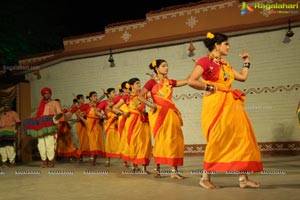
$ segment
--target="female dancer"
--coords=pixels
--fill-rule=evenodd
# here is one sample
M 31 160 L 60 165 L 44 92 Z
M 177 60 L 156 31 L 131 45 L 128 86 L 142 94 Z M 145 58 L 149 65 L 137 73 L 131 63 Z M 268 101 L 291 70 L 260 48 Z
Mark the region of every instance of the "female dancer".
M 160 177 L 160 164 L 166 164 L 171 166 L 171 178 L 182 179 L 183 177 L 178 171 L 178 166 L 183 166 L 184 146 L 184 139 L 181 127 L 182 125 L 182 119 L 179 111 L 172 100 L 173 87 L 179 87 L 187 84 L 187 79 L 183 80 L 174 80 L 168 78 L 168 65 L 166 61 L 162 59 L 158 59 L 149 64 L 150 69 L 154 70 L 156 77 L 150 79 L 143 87 L 138 97 L 141 102 L 150 107 L 149 114 L 149 120 L 151 129 L 154 139 L 154 144 L 153 155 L 156 166 L 155 170 L 154 177 Z M 145 96 L 150 90 L 153 102 L 148 101 Z
M 203 133 L 207 142 L 204 158 L 204 172 L 199 183 L 202 187 L 209 189 L 219 188 L 210 181 L 210 174 L 217 172 L 232 172 L 239 174 L 239 183 L 241 188 L 250 187 L 260 187 L 261 184 L 248 179 L 247 174 L 251 172 L 255 172 L 262 171 L 262 164 L 260 152 L 256 140 L 253 129 L 244 107 L 245 96 L 241 91 L 230 88 L 234 80 L 241 81 L 246 81 L 250 66 L 250 62 L 249 53 L 243 52 L 240 56 L 244 61 L 243 66 L 240 72 L 233 69 L 222 57 L 228 54 L 229 45 L 227 36 L 220 33 L 211 33 L 209 32 L 204 40 L 205 45 L 209 51 L 208 55 L 203 57 L 198 60 L 195 67 L 190 76 L 188 84 L 192 87 L 198 90 L 204 90 L 208 91 L 208 95 L 203 98 L 202 113 L 202 127 Z M 202 80 L 198 79 L 202 76 Z
M 105 121 L 104 122 L 104 128 L 106 137 L 105 144 L 106 159 L 105 166 L 110 166 L 110 158 L 119 158 L 120 156 L 119 146 L 120 144 L 120 135 L 118 131 L 118 115 L 115 114 L 108 109 L 110 104 L 113 104 L 112 100 L 116 97 L 115 89 L 113 88 L 108 88 L 108 89 L 104 91 L 105 95 L 108 96 L 106 100 L 101 101 L 97 107 L 100 111 L 103 111 L 106 117 Z
M 128 110 L 126 114 L 127 118 L 125 126 L 127 129 L 127 134 L 126 141 L 128 145 L 128 153 L 129 159 L 133 164 L 133 171 L 139 171 L 138 164 L 143 165 L 142 173 L 149 174 L 147 170 L 147 166 L 149 165 L 151 156 L 152 149 L 150 129 L 149 122 L 142 119 L 147 119 L 144 117 L 145 113 L 145 105 L 140 103 L 138 99 L 138 95 L 140 91 L 140 80 L 137 78 L 133 78 L 128 81 L 131 87 L 131 92 L 129 97 L 126 102 L 122 100 L 115 106 L 115 112 L 122 113 L 118 108 L 123 104 L 127 104 Z
M 121 157 L 123 161 L 123 168 L 127 170 L 129 166 L 128 163 L 130 161 L 129 156 L 129 147 L 127 141 L 126 143 L 127 134 L 127 130 L 125 127 L 126 122 L 127 118 L 126 113 L 128 113 L 128 109 L 127 104 L 123 104 L 122 102 L 126 102 L 129 98 L 130 90 L 130 84 L 126 81 L 125 81 L 120 85 L 119 90 L 120 94 L 111 101 L 114 103 L 109 105 L 109 110 L 118 115 L 118 130 L 120 137 L 120 141 L 119 150 Z M 120 101 L 120 104 L 116 106 L 119 109 L 118 112 L 115 112 L 113 107 L 117 104 L 119 103 Z
M 72 106 L 68 118 L 70 120 L 72 119 L 72 115 L 75 113 L 77 117 L 76 128 L 76 130 L 78 138 L 78 152 L 80 155 L 80 162 L 83 162 L 83 156 L 89 156 L 89 142 L 88 137 L 86 132 L 86 128 L 84 123 L 85 122 L 80 119 L 83 118 L 85 119 L 85 112 L 80 111 L 80 107 L 84 105 L 85 105 L 84 95 L 83 94 L 79 94 L 75 97 L 74 101 L 76 104 Z
M 83 120 L 85 124 L 86 128 L 86 132 L 89 140 L 89 154 L 93 157 L 90 157 L 91 163 L 92 165 L 96 165 L 96 159 L 98 156 L 101 157 L 105 157 L 105 148 L 104 141 L 102 133 L 102 124 L 99 119 L 103 119 L 104 115 L 97 109 L 98 101 L 98 96 L 96 92 L 95 91 L 91 91 L 86 97 L 90 100 L 90 103 L 86 106 L 81 106 L 81 110 L 86 112 L 86 121 L 85 119 L 81 117 L 81 120 Z
M 68 111 L 69 110 L 65 109 L 63 111 L 63 117 L 61 117 L 58 121 L 57 125 L 58 129 L 56 141 L 56 155 L 57 157 L 66 158 L 70 161 L 73 159 L 71 158 L 79 158 L 80 156 L 79 152 L 78 151 L 75 147 L 73 141 L 71 129 L 72 128 L 70 124 L 67 122 L 66 118 L 66 114 Z M 55 99 L 55 101 L 59 102 L 59 103 L 61 107 L 61 103 L 60 99 Z

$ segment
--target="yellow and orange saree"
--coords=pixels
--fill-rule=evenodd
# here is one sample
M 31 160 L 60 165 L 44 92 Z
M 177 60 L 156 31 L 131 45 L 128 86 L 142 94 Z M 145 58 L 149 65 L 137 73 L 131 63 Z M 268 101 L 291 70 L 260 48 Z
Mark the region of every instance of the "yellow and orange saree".
M 151 129 L 154 139 L 154 146 L 153 153 L 155 164 L 166 164 L 170 166 L 183 166 L 184 148 L 184 139 L 182 131 L 182 120 L 180 112 L 172 101 L 172 95 L 173 89 L 169 79 L 165 79 L 161 82 L 157 82 L 151 89 L 151 94 L 153 101 L 156 105 L 157 109 L 155 113 L 152 112 L 152 109 L 149 110 L 149 120 Z
M 255 172 L 262 171 L 263 167 L 262 166 L 261 156 L 252 126 L 244 108 L 245 96 L 241 91 L 232 89 L 231 85 L 234 80 L 234 74 L 231 66 L 226 61 L 220 62 L 220 67 L 218 79 L 213 81 L 209 80 L 201 80 L 205 83 L 215 85 L 218 89 L 215 93 L 204 96 L 203 100 L 201 120 L 203 133 L 207 143 L 204 156 L 204 170 L 209 171 L 217 171 L 222 172 L 233 171 L 237 172 L 240 171 Z

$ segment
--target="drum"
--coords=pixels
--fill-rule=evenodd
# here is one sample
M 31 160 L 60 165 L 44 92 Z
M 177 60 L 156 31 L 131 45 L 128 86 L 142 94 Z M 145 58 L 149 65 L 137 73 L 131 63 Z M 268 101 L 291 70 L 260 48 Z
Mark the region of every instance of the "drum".
M 37 137 L 42 137 L 48 135 L 52 135 L 56 133 L 57 131 L 57 127 L 53 120 L 56 118 L 52 115 L 47 115 L 45 116 L 25 119 L 23 123 L 23 127 L 26 134 L 36 138 Z
M 17 131 L 15 127 L 16 126 L 8 126 L 4 127 L 0 127 L 0 143 L 5 142 L 15 142 L 16 138 L 16 135 Z

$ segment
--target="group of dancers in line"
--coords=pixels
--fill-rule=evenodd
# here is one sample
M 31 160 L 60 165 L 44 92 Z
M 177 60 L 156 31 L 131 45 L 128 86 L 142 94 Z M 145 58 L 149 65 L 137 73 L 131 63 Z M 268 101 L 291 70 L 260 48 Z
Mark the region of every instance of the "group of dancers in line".
M 155 164 L 154 177 L 161 177 L 160 165 L 170 165 L 170 178 L 183 179 L 182 174 L 178 172 L 178 167 L 183 166 L 184 150 L 184 139 L 182 131 L 183 123 L 180 112 L 172 100 L 172 94 L 174 87 L 189 86 L 197 90 L 205 90 L 207 94 L 203 97 L 201 121 L 202 131 L 207 142 L 204 156 L 203 173 L 199 182 L 200 186 L 207 189 L 215 189 L 220 188 L 211 181 L 211 174 L 218 172 L 237 172 L 240 188 L 250 187 L 255 188 L 261 187 L 260 183 L 248 179 L 249 174 L 262 171 L 262 162 L 259 149 L 251 123 L 244 108 L 245 96 L 241 91 L 231 87 L 233 80 L 242 81 L 247 79 L 250 66 L 250 55 L 244 51 L 240 55 L 243 61 L 241 70 L 237 71 L 226 61 L 221 57 L 227 55 L 229 50 L 228 38 L 225 34 L 208 32 L 203 43 L 210 53 L 198 59 L 193 70 L 185 79 L 175 80 L 168 77 L 169 66 L 166 60 L 160 59 L 153 60 L 148 66 L 154 72 L 150 79 L 142 87 L 139 78 L 133 78 L 122 83 L 119 89 L 121 93 L 117 95 L 113 87 L 103 91 L 107 98 L 103 100 L 99 100 L 97 92 L 91 91 L 86 96 L 90 103 L 84 103 L 84 95 L 77 95 L 73 106 L 64 113 L 58 101 L 51 100 L 52 90 L 46 87 L 41 90 L 42 98 L 37 113 L 37 117 L 24 120 L 23 125 L 26 133 L 38 139 L 38 147 L 42 161 L 42 167 L 54 167 L 55 161 L 55 156 L 72 156 L 80 158 L 84 156 L 89 156 L 91 164 L 95 166 L 97 157 L 106 157 L 105 165 L 109 167 L 111 158 L 122 158 L 125 168 L 129 167 L 128 163 L 132 163 L 132 170 L 149 174 L 148 167 L 152 156 Z M 79 143 L 77 150 L 72 143 L 68 122 L 75 113 L 77 117 L 76 127 Z M 103 137 L 102 131 L 104 131 L 105 141 Z
M 180 84 L 187 84 L 187 80 L 179 81 L 164 79 L 165 83 L 159 81 L 158 78 L 153 76 L 145 85 L 142 90 L 139 78 L 133 78 L 122 83 L 119 87 L 119 95 L 114 87 L 104 90 L 104 94 L 99 98 L 97 92 L 93 91 L 89 92 L 86 96 L 79 94 L 74 98 L 74 104 L 68 109 L 62 109 L 59 100 L 51 100 L 52 90 L 47 87 L 41 90 L 42 98 L 36 117 L 27 119 L 23 122 L 27 134 L 38 138 L 38 148 L 43 162 L 41 167 L 54 167 L 55 157 L 73 157 L 78 158 L 81 163 L 86 155 L 92 165 L 96 165 L 96 158 L 106 158 L 105 162 L 105 166 L 110 167 L 110 159 L 115 158 L 121 158 L 124 163 L 124 169 L 131 167 L 133 171 L 147 174 L 151 173 L 147 170 L 153 153 L 156 165 L 154 176 L 159 177 L 160 164 L 167 164 L 171 166 L 171 178 L 183 179 L 182 175 L 178 172 L 177 167 L 183 165 L 184 143 L 183 136 L 181 128 L 182 124 L 180 113 L 172 101 L 172 91 L 171 87 Z M 138 95 L 146 88 L 154 87 L 161 95 L 154 100 L 163 104 L 160 108 L 153 103 L 148 102 L 149 94 L 148 90 L 142 98 Z M 68 122 L 75 113 L 77 119 L 76 126 L 76 130 L 78 138 L 78 148 L 75 148 L 72 138 L 71 127 Z M 149 117 L 146 109 L 146 105 L 152 106 L 152 114 L 156 113 L 155 119 Z M 159 59 L 151 63 L 151 65 L 159 65 L 166 61 Z M 151 132 L 150 119 L 156 124 L 153 130 L 156 132 Z M 155 143 L 153 148 L 151 133 L 155 139 Z M 85 104 L 85 97 L 90 101 Z M 159 128 L 162 133 L 157 135 Z M 169 113 L 169 109 L 174 110 Z M 143 168 L 138 168 L 140 164 Z M 103 99 L 105 95 L 107 99 Z M 128 165 L 132 162 L 132 166 Z

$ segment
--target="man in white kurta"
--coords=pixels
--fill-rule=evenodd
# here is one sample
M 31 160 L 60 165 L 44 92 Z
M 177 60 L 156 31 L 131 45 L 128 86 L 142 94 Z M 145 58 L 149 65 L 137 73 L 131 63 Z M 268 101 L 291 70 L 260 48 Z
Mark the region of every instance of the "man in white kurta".
M 3 112 L 0 113 L 0 153 L 2 161 L 2 167 L 7 167 L 7 161 L 9 161 L 9 166 L 13 166 L 16 164 L 15 161 L 16 155 L 15 142 L 16 138 L 17 128 L 20 125 L 21 121 L 17 112 L 11 110 L 12 105 L 9 101 L 5 102 L 3 108 Z
M 43 163 L 41 167 L 54 167 L 55 157 L 56 138 L 55 136 L 56 132 L 51 134 L 47 135 L 38 138 L 38 149 Z M 37 117 L 49 115 L 57 115 L 61 113 L 62 113 L 62 111 L 60 105 L 57 101 L 51 100 L 52 91 L 51 89 L 46 87 L 41 90 L 41 94 L 44 98 L 42 99 L 38 110 Z

